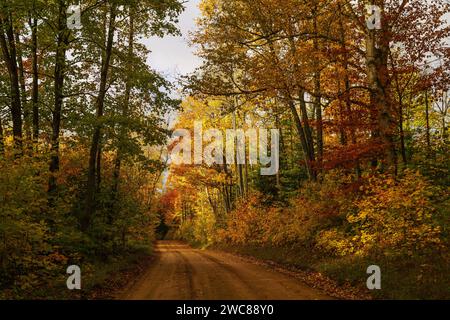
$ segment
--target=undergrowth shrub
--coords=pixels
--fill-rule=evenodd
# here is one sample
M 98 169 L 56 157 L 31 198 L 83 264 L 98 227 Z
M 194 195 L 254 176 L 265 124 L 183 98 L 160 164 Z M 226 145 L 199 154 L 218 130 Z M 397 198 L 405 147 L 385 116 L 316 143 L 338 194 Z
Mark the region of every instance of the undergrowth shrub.
M 335 169 L 323 176 L 320 182 L 307 182 L 287 207 L 264 207 L 264 196 L 258 193 L 253 193 L 244 201 L 239 202 L 236 209 L 227 215 L 225 227 L 207 229 L 207 235 L 193 237 L 198 242 L 229 243 L 235 245 L 283 246 L 307 245 L 324 254 L 334 256 L 365 256 L 373 254 L 404 255 L 425 254 L 427 250 L 435 252 L 445 248 L 445 241 L 443 237 L 444 222 L 443 209 L 438 210 L 434 199 L 440 199 L 440 207 L 443 199 L 450 197 L 444 190 L 432 185 L 420 173 L 407 169 L 397 178 L 384 174 L 368 174 L 359 179 Z M 194 225 L 200 223 L 199 215 L 190 222 Z
M 422 252 L 428 247 L 434 250 L 443 249 L 443 244 L 441 238 L 441 227 L 437 222 L 439 213 L 432 201 L 433 196 L 441 191 L 432 185 L 422 176 L 418 173 L 407 169 L 402 175 L 396 179 L 387 175 L 375 175 L 367 177 L 365 183 L 360 187 L 361 192 L 353 203 L 354 208 L 345 214 L 348 226 L 346 230 L 341 226 L 328 230 L 321 231 L 317 236 L 317 246 L 321 249 L 336 255 L 343 256 L 350 254 L 358 255 L 379 254 L 404 254 L 411 255 Z
M 0 158 L 0 299 L 49 297 L 53 295 L 57 296 L 67 291 L 65 287 L 66 269 L 69 264 L 76 264 L 82 266 L 84 279 L 97 271 L 96 264 L 115 256 L 125 256 L 128 251 L 143 245 L 149 246 L 154 237 L 154 230 L 157 222 L 147 203 L 142 186 L 146 181 L 146 175 L 130 170 L 124 166 L 123 171 L 127 178 L 117 196 L 121 204 L 112 208 L 104 199 L 111 199 L 110 182 L 107 178 L 103 179 L 103 188 L 108 191 L 97 195 L 98 210 L 92 220 L 92 225 L 88 231 L 80 231 L 79 214 L 82 209 L 83 193 L 86 179 L 83 150 L 64 148 L 59 172 L 55 175 L 58 187 L 56 192 L 49 197 L 48 188 L 49 175 L 48 164 L 49 155 L 45 151 L 32 157 L 25 153 L 20 159 L 10 155 Z M 111 175 L 111 162 L 104 160 L 104 175 Z

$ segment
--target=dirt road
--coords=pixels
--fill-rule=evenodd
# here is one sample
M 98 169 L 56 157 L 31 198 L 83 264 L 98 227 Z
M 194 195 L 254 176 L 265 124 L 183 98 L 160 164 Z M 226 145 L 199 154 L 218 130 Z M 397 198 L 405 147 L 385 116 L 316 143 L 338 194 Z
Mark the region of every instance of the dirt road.
M 222 252 L 194 249 L 185 244 L 174 241 L 159 241 L 156 247 L 156 260 L 152 266 L 135 285 L 131 286 L 121 298 L 135 300 L 166 300 L 173 299 L 188 300 L 192 299 L 209 300 L 216 300 L 221 299 L 226 300 L 305 299 L 331 299 L 329 297 L 317 290 L 309 287 L 298 280 L 282 273 L 272 270 L 267 267 L 251 263 L 231 254 Z

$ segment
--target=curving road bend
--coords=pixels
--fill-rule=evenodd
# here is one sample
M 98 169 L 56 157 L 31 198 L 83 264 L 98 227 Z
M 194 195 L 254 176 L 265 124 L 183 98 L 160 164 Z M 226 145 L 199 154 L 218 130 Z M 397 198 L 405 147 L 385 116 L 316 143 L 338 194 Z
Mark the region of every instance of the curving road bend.
M 155 247 L 156 260 L 137 283 L 128 289 L 121 299 L 138 300 L 270 300 L 301 300 L 332 299 L 330 297 L 316 289 L 310 287 L 294 278 L 261 265 L 254 264 L 229 253 L 195 249 L 181 242 L 173 241 L 159 241 Z

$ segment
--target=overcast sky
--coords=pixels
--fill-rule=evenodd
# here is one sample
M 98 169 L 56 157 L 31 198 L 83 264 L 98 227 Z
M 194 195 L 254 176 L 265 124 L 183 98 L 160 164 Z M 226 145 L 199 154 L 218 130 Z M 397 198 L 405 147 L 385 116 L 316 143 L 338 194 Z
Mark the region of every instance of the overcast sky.
M 195 30 L 195 20 L 200 14 L 198 7 L 200 0 L 189 0 L 184 5 L 186 10 L 180 15 L 178 27 L 182 33 L 182 37 L 167 36 L 163 38 L 153 37 L 142 42 L 152 51 L 147 60 L 148 64 L 161 73 L 169 80 L 174 80 L 179 74 L 184 75 L 193 71 L 201 62 L 199 58 L 194 55 L 194 48 L 189 47 L 188 42 L 189 32 Z

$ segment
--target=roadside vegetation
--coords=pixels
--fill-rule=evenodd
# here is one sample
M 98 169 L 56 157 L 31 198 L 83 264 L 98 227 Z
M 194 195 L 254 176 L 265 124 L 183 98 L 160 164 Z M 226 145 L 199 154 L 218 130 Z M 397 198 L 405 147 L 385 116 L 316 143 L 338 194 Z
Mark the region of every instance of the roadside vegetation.
M 245 164 L 236 164 L 223 161 L 210 165 L 171 164 L 167 191 L 161 198 L 167 223 L 173 226 L 175 236 L 203 247 L 215 246 L 323 273 L 339 282 L 361 287 L 375 298 L 400 299 L 448 299 L 450 186 L 449 127 L 449 77 L 448 24 L 444 18 L 450 7 L 442 1 L 410 1 L 406 6 L 394 1 L 359 1 L 359 5 L 346 1 L 297 1 L 203 0 L 199 29 L 192 37 L 206 63 L 195 74 L 185 79 L 188 96 L 184 101 L 176 127 L 193 129 L 195 121 L 201 121 L 204 130 L 216 128 L 224 135 L 227 129 L 276 128 L 280 133 L 280 169 L 275 176 L 260 176 L 260 165 L 250 162 L 247 149 Z M 382 23 L 379 29 L 370 29 L 365 22 L 364 4 L 382 5 Z M 382 273 L 382 289 L 369 291 L 366 287 L 368 265 L 379 265 Z
M 140 42 L 143 37 L 175 35 L 177 19 L 184 7 L 177 1 L 81 1 L 80 28 L 69 28 L 76 23 L 76 11 L 70 11 L 73 1 L 59 0 L 4 0 L 0 6 L 0 299 L 26 299 L 91 298 L 104 295 L 100 291 L 116 282 L 118 272 L 125 279 L 126 271 L 150 255 L 159 219 L 154 209 L 154 198 L 165 164 L 160 155 L 168 135 L 166 114 L 176 109 L 180 102 L 169 97 L 172 85 L 147 65 L 148 49 Z M 81 268 L 82 290 L 68 291 L 66 268 L 75 264 Z

